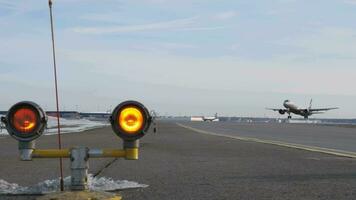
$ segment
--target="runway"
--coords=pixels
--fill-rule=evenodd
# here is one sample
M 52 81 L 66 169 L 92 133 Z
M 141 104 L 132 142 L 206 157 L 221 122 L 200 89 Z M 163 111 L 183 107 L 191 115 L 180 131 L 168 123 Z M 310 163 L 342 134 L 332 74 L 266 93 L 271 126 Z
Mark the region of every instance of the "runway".
M 242 123 L 230 122 L 208 123 L 185 122 L 180 124 L 185 127 L 190 128 L 197 131 L 239 139 L 248 140 L 266 143 L 275 144 L 322 152 L 333 153 L 333 154 L 356 158 L 356 128 L 352 127 L 345 127 L 334 125 L 297 124 L 280 123 Z
M 224 137 L 204 134 L 179 126 L 174 122 L 158 122 L 158 134 L 151 133 L 141 139 L 140 159 L 136 161 L 105 159 L 90 159 L 90 173 L 100 172 L 98 176 L 131 181 L 149 185 L 147 188 L 120 191 L 124 198 L 136 200 L 145 199 L 161 200 L 172 199 L 272 199 L 355 199 L 356 171 L 356 159 L 278 146 L 249 141 L 245 141 Z M 30 162 L 17 161 L 17 149 L 16 142 L 8 137 L 0 141 L 0 179 L 25 185 L 31 185 L 50 178 L 58 177 L 58 160 L 43 159 Z M 121 147 L 121 141 L 112 133 L 111 128 L 108 127 L 80 133 L 64 135 L 63 140 L 65 146 L 82 145 L 93 147 Z M 43 148 L 56 147 L 56 136 L 46 136 L 39 139 L 38 146 Z M 0 199 L 35 199 L 35 196 L 0 196 Z M 270 129 L 264 128 L 260 130 L 268 132 L 278 128 L 271 125 Z M 212 125 L 205 123 L 194 125 L 202 127 Z M 300 130 L 308 129 L 304 125 L 300 125 Z M 68 167 L 66 167 L 65 175 L 69 175 Z M 68 162 L 63 166 L 68 166 Z

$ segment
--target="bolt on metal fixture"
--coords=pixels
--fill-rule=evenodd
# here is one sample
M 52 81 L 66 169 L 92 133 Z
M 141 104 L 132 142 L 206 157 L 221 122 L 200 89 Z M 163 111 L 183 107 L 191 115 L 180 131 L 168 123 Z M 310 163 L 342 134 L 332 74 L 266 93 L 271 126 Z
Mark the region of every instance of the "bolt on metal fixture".
M 1 120 L 5 125 L 10 135 L 19 141 L 18 146 L 19 146 L 20 160 L 25 161 L 30 161 L 35 158 L 70 158 L 71 180 L 70 190 L 75 191 L 81 191 L 88 190 L 88 180 L 89 158 L 98 158 L 109 157 L 124 158 L 128 160 L 138 160 L 139 138 L 143 137 L 149 128 L 151 122 L 151 118 L 147 109 L 141 104 L 135 101 L 127 101 L 118 105 L 113 112 L 110 119 L 113 130 L 119 137 L 123 139 L 123 149 L 102 149 L 83 147 L 75 147 L 68 149 L 36 149 L 35 144 L 35 140 L 42 135 L 47 122 L 47 117 L 41 108 L 36 104 L 32 102 L 20 102 L 11 107 L 6 117 L 3 117 Z

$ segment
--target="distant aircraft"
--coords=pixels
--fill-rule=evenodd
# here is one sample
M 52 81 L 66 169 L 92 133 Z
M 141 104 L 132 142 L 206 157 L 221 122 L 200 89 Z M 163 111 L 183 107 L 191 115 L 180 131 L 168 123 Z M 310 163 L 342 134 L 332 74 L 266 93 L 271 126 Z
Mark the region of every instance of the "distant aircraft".
M 314 114 L 321 114 L 329 110 L 338 109 L 338 107 L 327 108 L 323 108 L 313 109 L 312 106 L 312 100 L 311 98 L 310 103 L 308 108 L 300 108 L 294 103 L 289 100 L 285 100 L 283 104 L 284 107 L 286 107 L 282 109 L 266 108 L 266 109 L 270 110 L 277 111 L 282 115 L 286 113 L 288 113 L 288 119 L 291 119 L 291 113 L 302 116 L 306 119 L 308 119 L 308 117 Z
M 201 116 L 195 117 L 191 117 L 191 121 L 202 121 L 215 122 L 219 121 L 218 115 L 217 113 L 213 116 L 209 117 Z
M 215 121 L 219 121 L 218 116 L 218 115 L 219 114 L 215 113 L 214 117 L 207 117 L 203 116 L 202 119 L 203 117 L 203 121 L 211 121 L 209 122 Z

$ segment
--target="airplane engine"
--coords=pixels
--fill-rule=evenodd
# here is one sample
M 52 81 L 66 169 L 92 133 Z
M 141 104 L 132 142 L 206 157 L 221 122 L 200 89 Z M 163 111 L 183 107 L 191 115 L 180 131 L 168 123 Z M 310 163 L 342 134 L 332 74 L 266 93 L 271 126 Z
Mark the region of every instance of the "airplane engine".
M 285 111 L 281 109 L 278 111 L 281 115 L 285 114 Z

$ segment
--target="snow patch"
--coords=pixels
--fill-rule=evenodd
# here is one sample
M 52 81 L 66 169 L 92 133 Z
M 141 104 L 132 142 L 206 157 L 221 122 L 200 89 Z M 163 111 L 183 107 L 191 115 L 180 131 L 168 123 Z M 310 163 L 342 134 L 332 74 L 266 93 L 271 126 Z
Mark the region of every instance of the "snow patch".
M 7 131 L 6 130 L 5 125 L 0 121 L 0 136 L 4 135 L 8 135 Z M 0 118 L 1 120 L 1 117 L 5 117 L 2 115 L 0 115 Z
M 59 183 L 59 177 L 58 179 L 46 180 L 37 184 L 33 186 L 25 187 L 19 185 L 15 183 L 8 183 L 7 181 L 0 179 L 0 194 L 46 194 L 60 191 Z M 88 184 L 89 190 L 94 191 L 114 191 L 126 189 L 139 188 L 145 188 L 149 186 L 145 184 L 140 184 L 136 182 L 124 180 L 113 180 L 112 178 L 100 177 L 101 178 L 94 177 L 90 173 L 88 179 Z M 69 176 L 64 179 L 65 190 L 70 190 L 70 185 L 71 177 Z
M 6 129 L 4 128 L 0 128 L 0 136 L 8 135 L 8 133 Z
M 92 121 L 84 119 L 66 119 L 60 118 L 61 133 L 81 132 L 92 129 L 97 128 L 103 127 L 109 125 L 107 124 L 109 123 Z M 48 116 L 47 128 L 44 134 L 46 135 L 50 135 L 57 134 L 57 118 Z

